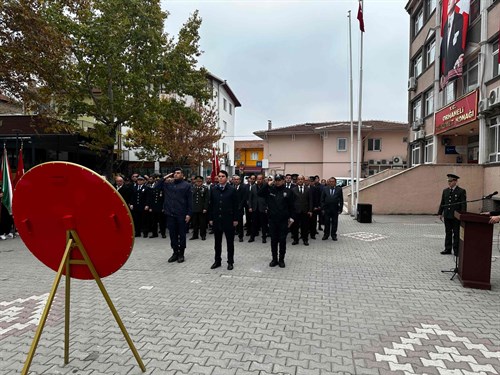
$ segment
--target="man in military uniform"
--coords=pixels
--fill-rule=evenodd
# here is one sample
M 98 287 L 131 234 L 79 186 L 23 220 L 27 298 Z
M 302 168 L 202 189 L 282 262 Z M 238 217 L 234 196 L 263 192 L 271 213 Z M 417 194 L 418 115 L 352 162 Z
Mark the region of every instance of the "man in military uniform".
M 147 238 L 149 229 L 146 226 L 145 218 L 146 214 L 149 210 L 150 194 L 150 188 L 145 185 L 145 180 L 143 176 L 137 176 L 137 184 L 133 190 L 131 195 L 130 206 L 134 223 L 135 231 L 135 237 L 140 237 L 143 231 L 143 237 Z
M 260 228 L 262 235 L 262 243 L 266 243 L 267 232 L 268 228 L 268 220 L 266 200 L 258 194 L 262 188 L 265 181 L 263 174 L 259 174 L 256 178 L 256 183 L 251 186 L 249 192 L 248 204 L 249 210 L 252 214 L 252 223 L 251 234 L 250 238 L 248 242 L 255 242 L 255 236 L 257 236 Z
M 286 241 L 289 227 L 293 224 L 293 197 L 291 191 L 285 187 L 284 176 L 278 173 L 272 186 L 264 182 L 262 189 L 259 190 L 258 195 L 265 199 L 269 218 L 269 231 L 271 243 L 272 260 L 268 266 L 272 267 L 279 265 L 280 269 L 285 267 Z
M 150 229 L 151 233 L 150 238 L 154 238 L 158 237 L 158 226 L 160 235 L 161 234 L 162 238 L 166 238 L 166 220 L 164 212 L 164 194 L 163 190 L 155 189 L 160 183 L 160 176 L 158 175 L 153 176 L 153 181 L 150 185 L 151 189 L 151 197 L 149 213 L 150 223 Z
M 200 238 L 198 237 L 200 234 L 202 241 L 206 240 L 207 226 L 207 215 L 209 203 L 209 188 L 205 185 L 203 185 L 203 176 L 195 176 L 195 183 L 192 189 L 193 203 L 193 207 L 192 211 L 193 215 L 192 220 L 193 232 L 192 236 L 189 240 L 194 240 Z
M 445 227 L 445 249 L 440 254 L 451 254 L 452 250 L 455 256 L 458 256 L 459 246 L 459 239 L 460 221 L 454 217 L 455 211 L 464 212 L 467 210 L 466 197 L 466 190 L 461 188 L 457 184 L 458 176 L 453 174 L 447 174 L 449 188 L 443 189 L 441 201 L 438 212 L 439 217 L 441 221 L 444 221 Z
M 215 253 L 215 261 L 211 267 L 212 270 L 221 266 L 222 242 L 222 236 L 225 234 L 227 246 L 227 269 L 232 271 L 234 262 L 234 238 L 235 228 L 238 223 L 238 202 L 235 189 L 227 182 L 228 173 L 222 169 L 218 175 L 218 186 L 214 187 L 210 193 L 209 214 L 209 221 L 213 228 L 215 243 L 214 247 Z
M 236 233 L 238 236 L 240 242 L 244 242 L 244 229 L 243 224 L 244 210 L 247 205 L 248 195 L 248 186 L 241 183 L 241 179 L 239 175 L 234 175 L 232 179 L 232 183 L 235 190 L 236 190 L 236 194 L 238 202 L 238 224 L 236 228 Z

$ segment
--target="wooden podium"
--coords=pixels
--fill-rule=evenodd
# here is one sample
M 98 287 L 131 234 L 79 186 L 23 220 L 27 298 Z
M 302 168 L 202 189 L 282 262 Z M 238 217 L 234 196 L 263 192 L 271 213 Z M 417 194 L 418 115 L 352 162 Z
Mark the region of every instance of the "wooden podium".
M 460 220 L 460 229 L 459 258 L 458 275 L 461 282 L 464 287 L 490 290 L 491 286 L 490 282 L 492 249 L 493 225 L 489 223 L 490 216 L 464 212 L 455 212 L 455 217 Z

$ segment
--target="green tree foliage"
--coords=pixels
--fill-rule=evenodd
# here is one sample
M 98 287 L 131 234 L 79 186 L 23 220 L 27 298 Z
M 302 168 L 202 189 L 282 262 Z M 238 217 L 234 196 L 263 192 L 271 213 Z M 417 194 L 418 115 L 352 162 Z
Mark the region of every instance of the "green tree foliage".
M 93 140 L 92 147 L 102 151 L 107 162 L 106 173 L 110 176 L 112 169 L 113 151 L 118 131 L 124 126 L 146 133 L 152 132 L 159 123 L 176 123 L 165 119 L 172 115 L 164 110 L 165 105 L 159 100 L 159 92 L 169 92 L 173 108 L 184 103 L 183 97 L 189 96 L 204 104 L 209 98 L 205 70 L 196 68 L 197 60 L 201 53 L 199 46 L 199 30 L 201 19 L 196 11 L 184 24 L 175 40 L 163 31 L 168 14 L 162 11 L 159 0 L 66 0 L 24 1 L 6 0 L 2 6 L 0 15 L 9 15 L 7 21 L 1 24 L 0 43 L 8 45 L 9 49 L 0 55 L 9 62 L 9 74 L 0 76 L 0 87 L 8 87 L 10 93 L 24 100 L 32 110 L 59 120 L 52 125 L 51 131 L 63 126 L 66 131 L 87 132 Z M 82 129 L 80 119 L 95 120 L 95 125 L 88 129 Z M 29 22 L 34 22 L 41 27 L 41 33 L 30 28 Z M 47 46 L 49 37 L 56 41 L 55 45 Z M 16 51 L 16 43 L 20 50 Z

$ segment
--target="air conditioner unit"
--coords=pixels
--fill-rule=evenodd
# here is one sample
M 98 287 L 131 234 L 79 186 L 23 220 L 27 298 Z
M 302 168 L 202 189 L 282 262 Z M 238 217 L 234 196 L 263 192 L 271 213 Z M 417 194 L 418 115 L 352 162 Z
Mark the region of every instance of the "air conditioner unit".
M 392 159 L 393 164 L 396 165 L 402 165 L 403 163 L 403 157 L 401 156 L 394 156 Z
M 376 161 L 376 164 L 379 165 L 381 164 L 381 161 Z
M 382 165 L 386 165 L 387 164 L 387 160 L 385 159 L 383 159 L 380 161 Z
M 426 138 L 425 137 L 425 130 L 421 130 L 415 133 L 415 140 L 420 139 Z
M 417 87 L 417 81 L 415 77 L 410 77 L 408 81 L 408 91 L 415 91 Z
M 487 99 L 482 99 L 484 100 L 480 100 L 478 106 L 478 112 L 480 113 L 485 111 L 489 109 L 489 100 Z
M 369 161 L 368 159 L 368 164 L 371 165 L 375 164 L 375 160 L 371 159 Z
M 490 91 L 488 99 L 489 104 L 490 108 L 492 106 L 494 106 L 500 103 L 500 87 L 496 87 Z
M 420 127 L 424 124 L 424 119 L 422 118 L 420 118 L 412 122 L 412 130 L 414 131 L 418 131 Z

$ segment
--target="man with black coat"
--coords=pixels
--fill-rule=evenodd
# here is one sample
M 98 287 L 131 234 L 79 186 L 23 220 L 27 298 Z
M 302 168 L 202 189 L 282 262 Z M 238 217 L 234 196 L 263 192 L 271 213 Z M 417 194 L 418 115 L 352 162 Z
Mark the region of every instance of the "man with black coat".
M 338 216 L 342 213 L 343 207 L 343 195 L 342 188 L 337 185 L 335 177 L 329 177 L 328 184 L 323 190 L 321 196 L 321 206 L 324 217 L 324 234 L 321 240 L 327 240 L 331 233 L 332 240 L 337 242 Z
M 443 189 L 440 205 L 438 210 L 438 214 L 441 221 L 444 221 L 445 227 L 445 249 L 440 254 L 451 254 L 453 249 L 454 256 L 458 256 L 459 248 L 459 242 L 460 220 L 456 219 L 454 215 L 456 211 L 463 212 L 467 211 L 467 205 L 466 190 L 461 188 L 457 184 L 458 176 L 453 174 L 447 174 L 448 188 Z
M 147 228 L 146 221 L 146 215 L 149 210 L 149 207 L 151 196 L 150 188 L 145 184 L 145 178 L 142 176 L 138 176 L 137 180 L 137 184 L 132 192 L 131 197 L 129 204 L 133 219 L 135 230 L 135 237 L 140 237 L 142 231 L 144 239 L 148 237 L 149 228 Z
M 234 175 L 232 179 L 233 186 L 236 191 L 236 194 L 238 202 L 238 224 L 236 228 L 236 233 L 238 236 L 240 242 L 244 242 L 244 229 L 243 224 L 244 210 L 247 205 L 248 195 L 248 188 L 246 184 L 241 183 L 241 179 L 239 175 Z
M 192 236 L 189 240 L 194 240 L 200 238 L 198 237 L 200 234 L 202 240 L 206 240 L 207 228 L 207 214 L 209 206 L 209 188 L 205 185 L 203 185 L 203 176 L 196 176 L 194 185 L 192 189 L 193 201 L 193 210 L 192 208 L 193 215 L 192 220 L 193 232 Z
M 299 175 L 297 181 L 297 185 L 291 188 L 294 205 L 294 222 L 291 228 L 292 236 L 293 240 L 292 245 L 295 245 L 299 243 L 299 228 L 301 238 L 305 246 L 309 246 L 308 239 L 309 230 L 313 207 L 311 189 L 304 184 L 306 178 L 302 175 Z
M 276 174 L 274 184 L 271 186 L 264 182 L 262 189 L 259 190 L 258 195 L 266 200 L 267 209 L 269 218 L 269 230 L 271 241 L 272 260 L 268 266 L 272 267 L 279 265 L 280 269 L 285 267 L 286 241 L 289 227 L 294 223 L 293 217 L 293 199 L 291 191 L 284 186 L 284 176 L 280 174 Z
M 222 260 L 221 256 L 222 252 L 222 236 L 225 234 L 227 246 L 227 269 L 232 271 L 234 263 L 234 238 L 235 228 L 238 223 L 238 200 L 235 189 L 227 182 L 228 173 L 222 169 L 218 175 L 218 186 L 212 188 L 210 195 L 209 210 L 209 222 L 212 226 L 214 233 L 214 237 L 215 243 L 214 247 L 215 253 L 215 261 L 211 267 L 213 269 L 220 267 Z
M 321 229 L 322 219 L 319 223 L 319 228 L 317 227 L 318 219 L 321 214 L 321 198 L 322 188 L 319 182 L 315 178 L 311 176 L 310 179 L 310 186 L 312 202 L 312 212 L 310 220 L 310 226 L 309 230 L 310 230 L 311 239 L 316 239 L 316 235 L 318 234 L 317 230 Z
M 151 189 L 151 198 L 149 211 L 150 225 L 150 229 L 151 233 L 150 238 L 154 238 L 158 237 L 158 228 L 162 238 L 166 238 L 166 221 L 164 211 L 164 191 L 155 188 L 160 184 L 160 176 L 158 175 L 153 176 L 153 181 L 150 185 Z
M 248 202 L 249 212 L 253 213 L 252 214 L 252 229 L 250 238 L 248 242 L 254 242 L 255 238 L 257 235 L 260 227 L 262 235 L 262 243 L 266 243 L 267 232 L 268 226 L 268 220 L 266 199 L 259 194 L 264 184 L 264 176 L 260 173 L 256 178 L 256 183 L 250 187 Z

